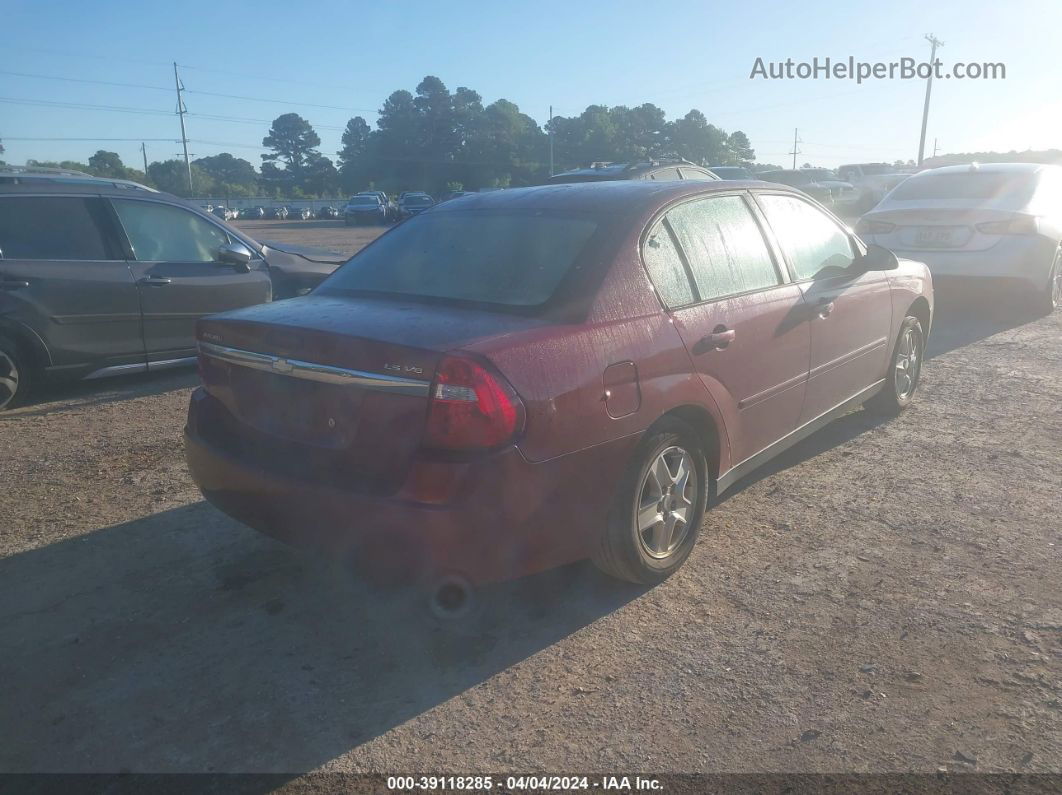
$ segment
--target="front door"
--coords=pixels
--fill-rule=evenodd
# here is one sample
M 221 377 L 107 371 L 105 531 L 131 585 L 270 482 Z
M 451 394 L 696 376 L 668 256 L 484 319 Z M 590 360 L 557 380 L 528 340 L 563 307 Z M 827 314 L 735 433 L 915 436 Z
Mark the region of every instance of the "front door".
M 855 263 L 860 253 L 854 246 L 851 236 L 830 216 L 807 201 L 791 195 L 759 194 L 758 199 L 785 255 L 807 303 L 811 332 L 811 366 L 801 423 L 811 421 L 877 382 L 885 375 L 891 320 L 890 286 L 882 271 L 861 271 Z
M 243 272 L 217 259 L 218 248 L 230 242 L 230 236 L 220 225 L 183 207 L 148 199 L 111 199 L 112 203 L 130 244 L 133 257 L 129 265 L 138 288 L 143 318 L 145 346 L 149 362 L 192 356 L 195 350 L 195 323 L 202 316 L 269 301 L 271 294 L 271 284 L 266 263 L 260 258 L 251 261 L 251 272 Z
M 737 194 L 695 199 L 672 208 L 647 239 L 644 256 L 651 273 L 660 269 L 653 261 L 671 259 L 670 248 L 677 248 L 690 282 L 673 279 L 665 286 L 662 276 L 653 276 L 662 297 L 672 307 L 670 313 L 692 359 L 696 371 L 726 415 L 732 462 L 737 465 L 794 430 L 800 416 L 808 370 L 810 342 L 801 289 L 785 280 L 743 195 Z

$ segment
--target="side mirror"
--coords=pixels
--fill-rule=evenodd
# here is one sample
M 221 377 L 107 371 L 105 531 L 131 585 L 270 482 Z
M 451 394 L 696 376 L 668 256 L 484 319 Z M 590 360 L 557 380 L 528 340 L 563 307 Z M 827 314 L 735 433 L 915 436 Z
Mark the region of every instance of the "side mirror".
M 239 272 L 245 273 L 250 271 L 251 269 L 249 264 L 252 258 L 252 253 L 244 244 L 237 242 L 219 246 L 217 257 L 220 262 L 232 265 Z
M 857 261 L 857 265 L 865 271 L 884 271 L 897 269 L 900 266 L 896 255 L 890 250 L 875 244 L 868 244 L 866 254 Z

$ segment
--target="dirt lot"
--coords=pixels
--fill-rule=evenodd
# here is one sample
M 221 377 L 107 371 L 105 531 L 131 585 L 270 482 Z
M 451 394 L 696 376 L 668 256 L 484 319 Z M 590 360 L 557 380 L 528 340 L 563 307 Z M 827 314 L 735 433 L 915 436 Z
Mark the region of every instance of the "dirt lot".
M 342 220 L 275 221 L 263 220 L 243 220 L 235 222 L 236 226 L 257 240 L 266 241 L 272 240 L 327 249 L 347 255 L 351 255 L 376 237 L 388 227 L 378 226 L 346 226 Z
M 193 372 L 65 387 L 0 418 L 0 556 L 0 771 L 384 771 L 388 772 L 583 771 L 1062 771 L 1062 589 L 1059 584 L 1062 465 L 1062 315 L 1031 321 L 987 303 L 955 299 L 940 309 L 920 400 L 903 418 L 883 423 L 859 411 L 833 424 L 742 485 L 710 513 L 697 549 L 679 575 L 649 591 L 611 582 L 582 564 L 487 590 L 474 616 L 458 625 L 435 625 L 409 590 L 371 588 L 331 563 L 286 549 L 227 519 L 200 500 L 185 471 L 179 437 Z M 357 246 L 352 230 L 292 222 L 266 231 L 317 245 Z

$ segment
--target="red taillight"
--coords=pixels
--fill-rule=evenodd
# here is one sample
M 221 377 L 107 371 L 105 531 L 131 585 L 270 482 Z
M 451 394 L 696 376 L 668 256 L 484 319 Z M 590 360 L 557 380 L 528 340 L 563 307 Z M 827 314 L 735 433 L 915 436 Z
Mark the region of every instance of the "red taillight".
M 1020 216 L 1015 218 L 998 221 L 985 222 L 976 224 L 977 230 L 985 234 L 1000 235 L 1033 235 L 1038 234 L 1038 219 L 1033 216 Z
M 448 355 L 439 364 L 431 390 L 431 398 L 424 440 L 426 446 L 448 450 L 465 451 L 495 448 L 508 442 L 523 428 L 525 413 L 523 403 L 513 389 L 501 378 L 473 359 Z

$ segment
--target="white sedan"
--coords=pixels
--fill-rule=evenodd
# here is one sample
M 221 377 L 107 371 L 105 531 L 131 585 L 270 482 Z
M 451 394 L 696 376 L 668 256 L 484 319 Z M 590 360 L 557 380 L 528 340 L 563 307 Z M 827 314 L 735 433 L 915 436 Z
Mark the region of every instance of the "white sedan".
M 1062 305 L 1062 167 L 1027 163 L 955 165 L 924 171 L 907 178 L 859 221 L 856 229 L 863 239 L 893 250 L 898 256 L 926 262 L 938 284 L 951 279 L 1004 281 L 1020 286 L 1043 314 Z

